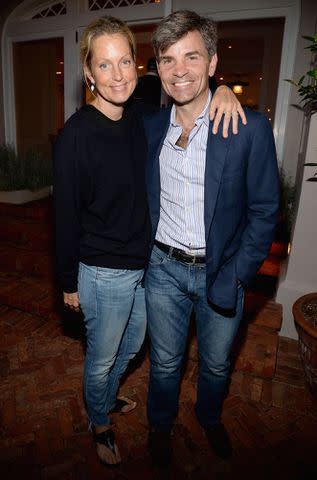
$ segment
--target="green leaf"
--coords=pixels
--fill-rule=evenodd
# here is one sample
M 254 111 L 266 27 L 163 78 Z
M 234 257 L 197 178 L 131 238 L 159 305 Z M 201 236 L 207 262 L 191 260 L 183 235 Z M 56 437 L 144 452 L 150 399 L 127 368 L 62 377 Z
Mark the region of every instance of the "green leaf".
M 316 78 L 317 73 L 317 69 L 313 70 L 311 70 L 307 72 L 307 75 L 311 77 Z
M 316 41 L 315 38 L 316 35 L 317 37 L 317 34 L 315 34 L 315 36 L 306 36 L 302 36 L 302 38 L 308 40 L 312 42 L 315 42 Z
M 283 79 L 287 82 L 288 82 L 297 87 L 298 85 L 294 80 L 288 79 Z
M 312 163 L 308 162 L 310 163 L 305 163 L 304 166 L 317 166 L 317 163 Z

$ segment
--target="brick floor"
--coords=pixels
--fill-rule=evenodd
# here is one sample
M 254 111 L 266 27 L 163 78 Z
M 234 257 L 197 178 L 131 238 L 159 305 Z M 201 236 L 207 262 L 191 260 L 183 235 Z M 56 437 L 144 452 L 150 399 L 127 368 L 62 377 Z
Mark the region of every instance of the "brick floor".
M 122 480 L 179 479 L 187 480 L 266 479 L 308 480 L 317 478 L 317 470 L 315 458 L 317 445 L 317 403 L 306 388 L 302 369 L 297 352 L 297 342 L 278 337 L 281 319 L 281 308 L 272 301 L 280 263 L 280 245 L 274 245 L 269 258 L 246 295 L 246 312 L 234 350 L 234 368 L 228 395 L 224 405 L 223 418 L 233 442 L 234 454 L 232 461 L 219 461 L 209 449 L 205 437 L 194 416 L 193 409 L 196 394 L 197 350 L 194 333 L 191 337 L 180 395 L 180 408 L 174 431 L 174 462 L 169 472 L 159 472 L 151 464 L 146 445 L 147 439 L 146 401 L 149 363 L 147 342 L 124 378 L 121 391 L 137 400 L 137 408 L 126 415 L 113 415 L 124 462 L 115 470 L 99 464 L 87 425 L 82 388 L 82 378 L 84 351 L 84 326 L 79 314 L 67 314 L 61 309 L 60 300 L 51 279 L 50 255 L 51 241 L 47 229 L 50 224 L 50 204 L 43 202 L 35 202 L 25 206 L 6 206 L 0 203 L 0 258 L 2 267 L 0 273 L 0 471 L 1 479 L 62 480 Z
M 47 319 L 2 305 L 0 309 L 0 398 L 2 438 L 0 442 L 1 478 L 8 479 L 28 478 L 32 479 L 139 479 L 166 478 L 152 467 L 146 448 L 147 431 L 146 402 L 148 375 L 148 353 L 146 345 L 126 377 L 121 390 L 136 400 L 138 404 L 136 410 L 126 415 L 113 415 L 118 431 L 118 439 L 122 444 L 123 464 L 114 471 L 99 464 L 88 430 L 82 392 L 82 377 L 84 346 L 80 316 L 73 315 L 63 321 L 57 314 Z M 209 451 L 206 441 L 193 413 L 197 364 L 193 355 L 188 358 L 180 395 L 180 409 L 174 432 L 174 462 L 169 477 L 185 479 L 282 478 L 299 480 L 313 478 L 317 471 L 314 458 L 317 445 L 317 417 L 316 402 L 305 388 L 302 369 L 298 359 L 296 342 L 281 338 L 279 342 L 277 370 L 273 379 L 263 379 L 244 375 L 242 371 L 234 372 L 232 384 L 240 383 L 240 395 L 230 393 L 225 401 L 223 418 L 232 438 L 235 452 L 231 462 L 220 461 Z M 256 394 L 256 387 L 264 392 L 260 401 Z M 249 390 L 253 378 L 254 402 Z

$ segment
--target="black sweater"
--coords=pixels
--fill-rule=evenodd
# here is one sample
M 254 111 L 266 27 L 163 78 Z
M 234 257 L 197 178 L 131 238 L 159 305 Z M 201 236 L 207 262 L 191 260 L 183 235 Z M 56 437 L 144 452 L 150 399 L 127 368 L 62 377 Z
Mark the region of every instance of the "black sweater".
M 91 105 L 85 105 L 68 120 L 57 139 L 54 150 L 54 195 L 56 238 L 57 275 L 63 291 L 70 293 L 77 291 L 78 261 L 89 265 L 122 269 L 138 269 L 144 267 L 147 260 L 150 235 L 150 222 L 148 214 L 145 184 L 145 175 L 146 143 L 140 117 L 128 108 L 120 121 L 112 121 Z

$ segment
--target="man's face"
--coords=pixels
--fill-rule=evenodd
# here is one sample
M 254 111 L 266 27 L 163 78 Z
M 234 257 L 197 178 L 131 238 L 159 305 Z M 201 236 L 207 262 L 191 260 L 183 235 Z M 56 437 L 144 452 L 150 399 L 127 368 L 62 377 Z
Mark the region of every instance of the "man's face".
M 209 86 L 208 83 L 209 76 L 213 75 L 215 71 L 217 63 L 217 56 L 215 53 L 209 61 L 208 53 L 201 35 L 198 31 L 192 31 L 187 34 L 160 54 L 158 65 L 158 70 L 162 83 L 163 87 L 167 94 L 171 96 L 177 105 L 184 105 L 188 104 L 203 108 L 207 99 Z

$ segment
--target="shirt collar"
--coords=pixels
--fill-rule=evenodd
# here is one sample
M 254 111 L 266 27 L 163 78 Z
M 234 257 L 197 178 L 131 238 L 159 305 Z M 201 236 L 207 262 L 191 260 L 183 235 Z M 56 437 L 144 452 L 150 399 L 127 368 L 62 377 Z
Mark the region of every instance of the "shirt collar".
M 211 101 L 212 95 L 211 96 L 211 91 L 209 90 L 207 102 L 206 103 L 203 110 L 196 119 L 195 121 L 195 125 L 199 125 L 203 123 L 208 127 L 209 127 L 209 105 Z M 171 110 L 170 123 L 173 127 L 177 127 L 181 126 L 176 122 L 176 108 L 174 104 L 173 105 Z

